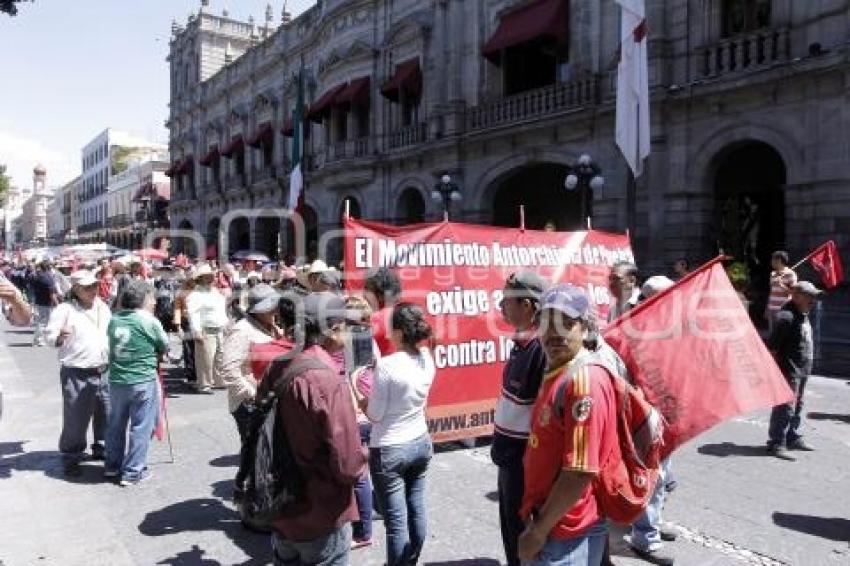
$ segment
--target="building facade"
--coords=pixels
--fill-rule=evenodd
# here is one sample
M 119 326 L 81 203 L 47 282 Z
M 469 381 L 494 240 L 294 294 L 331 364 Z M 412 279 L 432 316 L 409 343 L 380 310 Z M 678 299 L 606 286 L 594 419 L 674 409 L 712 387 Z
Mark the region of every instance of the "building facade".
M 166 154 L 159 159 L 133 163 L 127 170 L 113 176 L 110 180 L 107 193 L 107 202 L 109 213 L 106 224 L 106 242 L 124 249 L 138 249 L 149 246 L 145 242 L 146 236 L 156 229 L 165 229 L 169 227 L 168 214 L 168 204 L 170 197 L 170 179 L 164 174 L 169 165 Z
M 695 264 L 723 252 L 734 256 L 749 266 L 754 313 L 764 308 L 771 251 L 786 248 L 797 259 L 827 239 L 836 239 L 844 257 L 850 259 L 850 123 L 848 50 L 850 7 L 841 2 L 794 2 L 790 0 L 646 0 L 652 111 L 652 153 L 631 199 L 626 166 L 614 143 L 616 72 L 620 41 L 618 4 L 593 0 L 323 0 L 289 23 L 257 25 L 210 13 L 207 3 L 182 27 L 174 26 L 169 59 L 171 68 L 170 147 L 173 162 L 172 227 L 200 231 L 213 243 L 221 231 L 229 249 L 251 247 L 274 253 L 281 222 L 257 212 L 287 203 L 291 124 L 300 70 L 304 69 L 308 107 L 304 141 L 305 215 L 310 241 L 338 226 L 346 203 L 355 216 L 398 223 L 441 218 L 443 204 L 430 198 L 433 187 L 447 173 L 463 197 L 450 211 L 454 219 L 500 225 L 518 225 L 520 205 L 525 205 L 526 227 L 538 229 L 551 221 L 559 230 L 583 227 L 582 198 L 587 200 L 595 228 L 630 232 L 642 269 L 665 273 L 676 258 L 687 257 Z M 850 351 L 848 296 L 844 288 L 827 299 L 821 323 L 824 351 Z M 585 152 L 600 166 L 607 184 L 599 190 L 565 191 L 567 169 Z
M 22 240 L 25 247 L 33 247 L 46 246 L 48 242 L 48 209 L 53 199 L 53 191 L 47 187 L 47 171 L 43 165 L 37 165 L 33 172 L 33 190 L 31 196 L 24 202 L 20 219 Z
M 137 138 L 126 133 L 107 128 L 83 147 L 81 159 L 82 172 L 80 189 L 77 193 L 77 208 L 75 212 L 76 229 L 79 240 L 85 242 L 100 242 L 106 240 L 106 226 L 109 215 L 107 190 L 111 176 L 124 172 L 132 163 L 144 159 L 156 159 L 166 150 L 165 146 Z

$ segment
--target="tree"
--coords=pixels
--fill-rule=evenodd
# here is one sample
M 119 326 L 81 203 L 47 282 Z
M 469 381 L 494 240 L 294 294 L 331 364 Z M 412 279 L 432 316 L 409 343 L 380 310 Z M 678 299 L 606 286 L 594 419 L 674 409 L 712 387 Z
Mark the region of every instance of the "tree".
M 6 173 L 7 168 L 6 165 L 0 165 L 0 206 L 4 206 L 6 202 L 7 196 L 8 191 L 10 186 L 10 177 Z
M 35 1 L 33 0 L 0 0 L 0 13 L 5 13 L 11 16 L 17 15 L 17 8 L 16 4 L 25 1 Z

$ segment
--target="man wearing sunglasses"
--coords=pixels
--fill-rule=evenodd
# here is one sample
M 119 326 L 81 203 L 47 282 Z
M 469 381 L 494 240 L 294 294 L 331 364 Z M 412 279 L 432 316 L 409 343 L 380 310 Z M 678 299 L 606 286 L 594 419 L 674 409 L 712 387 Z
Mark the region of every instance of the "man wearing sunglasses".
M 63 426 L 59 441 L 59 448 L 63 455 L 65 476 L 79 476 L 81 472 L 79 463 L 84 458 L 89 424 L 93 420 L 92 460 L 103 460 L 106 429 L 110 410 L 107 372 L 108 366 L 108 347 L 107 330 L 111 317 L 110 309 L 98 296 L 99 282 L 91 271 L 81 270 L 71 274 L 72 298 L 56 307 L 52 312 L 45 331 L 47 342 L 59 348 L 60 377 L 63 395 Z

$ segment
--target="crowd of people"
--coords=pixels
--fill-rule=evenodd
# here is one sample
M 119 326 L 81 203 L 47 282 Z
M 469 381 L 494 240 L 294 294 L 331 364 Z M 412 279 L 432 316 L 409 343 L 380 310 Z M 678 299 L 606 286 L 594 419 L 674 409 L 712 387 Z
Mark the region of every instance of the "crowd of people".
M 103 476 L 128 488 L 150 477 L 146 453 L 161 414 L 160 370 L 166 358 L 181 367 L 188 386 L 200 395 L 224 388 L 242 446 L 232 493 L 246 528 L 270 530 L 274 564 L 349 564 L 349 552 L 372 544 L 372 518 L 377 508 L 385 521 L 387 566 L 417 563 L 427 537 L 426 480 L 433 450 L 424 411 L 436 371 L 431 351 L 435 338 L 421 307 L 402 301 L 402 285 L 395 271 L 383 267 L 368 273 L 361 292 L 345 292 L 341 273 L 320 260 L 301 267 L 198 263 L 155 268 L 140 260 L 126 265 L 103 261 L 89 269 L 74 270 L 44 262 L 34 266 L 4 265 L 0 291 L 7 317 L 13 324 L 35 324 L 33 346 L 57 346 L 64 411 L 59 444 L 67 476 L 79 475 L 82 459 L 104 460 Z M 606 515 L 598 501 L 599 477 L 619 450 L 615 380 L 630 380 L 625 365 L 601 337 L 594 307 L 583 288 L 568 284 L 550 285 L 533 271 L 518 271 L 505 280 L 500 310 L 505 322 L 515 330 L 496 410 L 491 455 L 498 472 L 499 517 L 507 564 L 610 564 Z M 812 335 L 808 314 L 821 292 L 810 283 L 797 281 L 783 252 L 777 252 L 771 282 L 769 345 L 796 394 L 795 401 L 772 410 L 767 453 L 792 461 L 790 450 L 813 450 L 802 438 L 802 398 L 812 362 Z M 662 528 L 663 501 L 677 486 L 668 459 L 661 464 L 654 492 L 626 539 L 637 555 L 654 564 L 674 564 L 662 543 L 676 540 L 675 532 Z M 610 270 L 611 320 L 675 283 L 663 275 L 642 279 L 635 264 L 617 263 Z M 274 466 L 280 466 L 289 497 L 270 518 L 258 513 L 258 466 L 263 425 L 274 424 Z M 169 332 L 179 336 L 180 352 L 170 349 Z M 677 275 L 687 277 L 688 265 L 677 265 Z

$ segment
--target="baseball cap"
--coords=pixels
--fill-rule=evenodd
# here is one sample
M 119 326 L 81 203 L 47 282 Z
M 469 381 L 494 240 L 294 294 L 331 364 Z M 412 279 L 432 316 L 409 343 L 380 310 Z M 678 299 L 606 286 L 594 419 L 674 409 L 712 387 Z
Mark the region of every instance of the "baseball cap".
M 328 291 L 324 291 L 309 294 L 305 297 L 303 302 L 304 316 L 314 323 L 323 326 L 330 326 L 334 323 L 341 321 L 346 321 L 358 324 L 362 321 L 362 314 L 358 310 L 346 308 L 345 301 L 338 294 Z
M 267 284 L 259 284 L 250 289 L 248 296 L 248 312 L 254 314 L 272 312 L 278 308 L 280 298 L 276 290 Z
M 818 297 L 822 295 L 823 291 L 818 289 L 815 285 L 808 281 L 799 281 L 791 287 L 792 291 L 795 291 L 803 293 L 813 297 Z
M 309 269 L 308 274 L 313 275 L 311 274 L 321 273 L 329 271 L 328 265 L 321 259 L 317 259 L 310 265 Z
M 74 272 L 70 276 L 70 280 L 72 285 L 85 287 L 97 284 L 98 280 L 92 272 L 88 270 L 79 270 Z
M 571 318 L 575 319 L 590 320 L 594 315 L 593 310 L 584 289 L 570 284 L 562 284 L 551 288 L 542 294 L 540 310 L 550 309 L 559 311 Z
M 546 283 L 536 272 L 528 270 L 523 270 L 509 276 L 506 280 L 505 287 L 510 290 L 509 296 L 517 298 L 529 298 L 539 301 L 546 287 Z
M 676 283 L 664 275 L 651 276 L 646 280 L 641 288 L 641 294 L 644 298 L 648 298 L 665 290 L 673 286 Z

